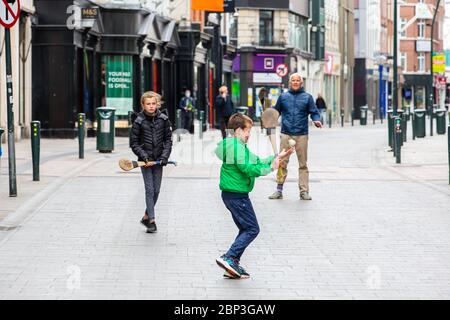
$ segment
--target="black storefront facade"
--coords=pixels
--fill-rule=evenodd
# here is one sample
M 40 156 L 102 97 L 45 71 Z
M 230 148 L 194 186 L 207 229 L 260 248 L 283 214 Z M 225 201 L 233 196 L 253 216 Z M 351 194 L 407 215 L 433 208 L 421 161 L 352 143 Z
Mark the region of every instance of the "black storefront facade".
M 124 9 L 111 6 L 97 6 L 89 1 L 35 0 L 36 14 L 37 18 L 33 26 L 33 118 L 41 121 L 42 135 L 46 137 L 73 138 L 77 135 L 75 127 L 78 112 L 84 112 L 87 117 L 87 125 L 92 134 L 95 127 L 95 109 L 102 106 L 110 106 L 116 108 L 117 120 L 116 127 L 126 129 L 129 110 L 140 111 L 140 96 L 144 91 L 151 90 L 162 94 L 164 103 L 162 108 L 169 116 L 171 121 L 175 121 L 177 97 L 172 93 L 178 91 L 176 78 L 175 57 L 180 43 L 177 23 L 137 7 Z

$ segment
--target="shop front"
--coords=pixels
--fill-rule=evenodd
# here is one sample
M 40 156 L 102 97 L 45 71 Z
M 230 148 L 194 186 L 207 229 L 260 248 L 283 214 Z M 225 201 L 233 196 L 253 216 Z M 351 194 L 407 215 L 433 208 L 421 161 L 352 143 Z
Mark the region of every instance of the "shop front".
M 240 75 L 240 80 L 239 84 L 235 80 L 234 86 L 240 93 L 240 105 L 248 107 L 249 116 L 256 120 L 261 116 L 261 108 L 257 108 L 260 90 L 264 88 L 267 92 L 268 96 L 273 107 L 284 89 L 288 89 L 289 73 L 290 67 L 288 54 L 278 53 L 247 53 L 240 52 L 236 57 L 233 63 L 233 72 Z
M 36 0 L 37 19 L 33 27 L 33 99 L 33 118 L 41 121 L 43 137 L 74 138 L 76 134 L 76 121 L 78 113 L 86 113 L 88 135 L 93 136 L 96 130 L 96 109 L 103 106 L 116 108 L 116 132 L 120 135 L 127 134 L 129 111 L 140 111 L 140 95 L 147 90 L 153 90 L 163 95 L 166 99 L 163 108 L 173 121 L 175 117 L 175 104 L 171 93 L 174 89 L 175 77 L 173 59 L 178 43 L 176 22 L 155 15 L 136 6 L 125 9 L 111 5 L 96 5 L 92 2 L 84 0 L 76 1 L 73 13 L 75 17 L 73 25 L 67 25 L 68 17 L 67 10 L 74 2 L 64 1 Z

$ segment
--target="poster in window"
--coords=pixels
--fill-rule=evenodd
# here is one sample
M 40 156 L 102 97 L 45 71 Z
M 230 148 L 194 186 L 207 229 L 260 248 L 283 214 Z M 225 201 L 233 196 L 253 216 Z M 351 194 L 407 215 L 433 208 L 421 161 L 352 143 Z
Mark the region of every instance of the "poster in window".
M 104 61 L 106 68 L 106 106 L 111 107 L 116 109 L 116 115 L 128 115 L 128 111 L 133 110 L 133 94 L 134 90 L 133 85 L 133 61 L 131 56 L 104 56 Z

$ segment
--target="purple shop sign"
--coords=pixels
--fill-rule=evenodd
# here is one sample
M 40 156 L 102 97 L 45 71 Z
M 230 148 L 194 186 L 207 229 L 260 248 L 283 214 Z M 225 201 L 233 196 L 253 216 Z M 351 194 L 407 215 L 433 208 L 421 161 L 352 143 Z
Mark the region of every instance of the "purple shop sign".
M 283 54 L 256 54 L 253 58 L 253 71 L 256 72 L 267 72 L 265 73 L 275 72 L 278 65 L 284 63 L 287 55 Z M 233 62 L 233 72 L 240 72 L 240 55 L 237 55 Z

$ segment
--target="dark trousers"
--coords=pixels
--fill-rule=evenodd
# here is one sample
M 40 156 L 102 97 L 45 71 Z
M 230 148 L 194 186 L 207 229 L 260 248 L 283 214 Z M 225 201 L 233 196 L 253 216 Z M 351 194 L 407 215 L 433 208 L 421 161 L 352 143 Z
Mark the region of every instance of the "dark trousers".
M 159 165 L 155 165 L 155 166 L 147 168 L 141 167 L 141 171 L 143 176 L 145 188 L 146 204 L 146 212 L 150 219 L 155 219 L 155 206 L 159 196 L 162 179 L 163 172 L 163 168 Z
M 251 202 L 249 198 L 235 199 L 225 199 L 222 195 L 223 202 L 232 215 L 234 221 L 239 230 L 239 232 L 234 242 L 226 254 L 228 256 L 236 259 L 239 261 L 242 255 L 251 242 L 256 238 L 260 231 L 257 219 Z
M 223 116 L 221 117 L 220 118 L 220 126 L 222 134 L 223 139 L 225 139 L 227 135 L 226 132 L 227 127 L 230 117 L 231 116 Z
M 191 111 L 182 110 L 182 125 L 184 129 L 192 133 L 191 131 L 192 131 L 191 129 L 193 121 L 193 112 Z

